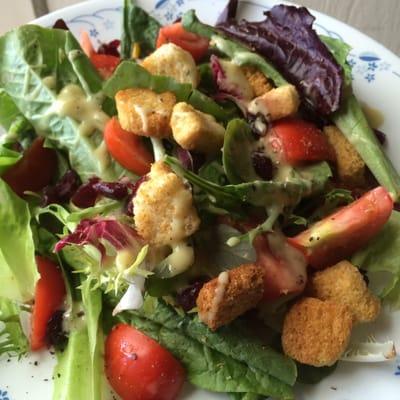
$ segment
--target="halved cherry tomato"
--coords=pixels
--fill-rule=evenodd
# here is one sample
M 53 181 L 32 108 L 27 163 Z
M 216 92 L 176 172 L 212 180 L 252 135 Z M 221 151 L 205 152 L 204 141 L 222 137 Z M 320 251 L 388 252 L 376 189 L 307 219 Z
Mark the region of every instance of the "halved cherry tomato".
M 22 158 L 2 175 L 2 179 L 7 182 L 12 189 L 21 197 L 25 191 L 31 191 L 35 192 L 40 190 L 51 183 L 53 175 L 57 168 L 57 155 L 53 149 L 43 147 L 44 139 L 42 138 L 38 138 L 33 141 L 31 146 L 25 151 Z
M 107 377 L 113 389 L 125 400 L 173 400 L 177 398 L 185 379 L 185 372 L 180 363 L 173 357 L 171 353 L 152 339 L 130 325 L 124 324 L 116 325 L 106 339 L 105 350 L 105 368 Z
M 36 261 L 40 277 L 36 285 L 35 294 L 35 301 L 33 309 L 32 320 L 31 343 L 31 349 L 35 351 L 45 347 L 46 343 L 46 328 L 48 322 L 56 310 L 57 311 L 61 306 L 66 294 L 66 290 L 62 273 L 59 267 L 50 260 L 43 257 L 37 256 Z
M 382 187 L 378 187 L 363 195 L 362 197 L 320 221 L 316 223 L 308 229 L 296 236 L 289 239 L 290 243 L 303 251 L 310 265 L 315 268 L 321 268 L 330 266 L 350 256 L 355 252 L 367 244 L 373 237 L 377 235 L 392 213 L 393 205 L 393 201 L 389 193 Z
M 104 80 L 105 79 L 109 78 L 113 73 L 119 64 L 120 62 L 120 58 L 112 55 L 100 54 L 95 53 L 90 56 L 90 59 L 92 63 Z
M 126 169 L 138 175 L 146 175 L 150 170 L 151 164 L 153 161 L 153 157 L 142 142 L 140 137 L 121 128 L 118 119 L 114 117 L 109 120 L 104 131 L 104 139 L 109 152 L 114 159 Z
M 280 161 L 287 163 L 291 165 L 295 165 L 303 162 L 322 161 L 335 161 L 335 154 L 325 135 L 312 123 L 298 119 L 283 119 L 278 121 L 274 122 L 269 132 L 266 136 L 267 145 L 276 155 Z
M 300 251 L 288 243 L 286 238 L 275 233 L 260 235 L 256 237 L 253 244 L 257 254 L 257 258 L 256 263 L 264 268 L 264 300 L 270 301 L 278 298 L 283 295 L 294 294 L 301 293 L 304 289 L 307 279 L 307 263 L 305 258 Z
M 181 22 L 177 22 L 173 24 L 165 26 L 160 29 L 156 44 L 157 48 L 167 43 L 173 43 L 185 50 L 189 52 L 193 57 L 195 61 L 199 61 L 204 57 L 207 52 L 209 45 L 209 40 L 206 38 L 185 30 Z

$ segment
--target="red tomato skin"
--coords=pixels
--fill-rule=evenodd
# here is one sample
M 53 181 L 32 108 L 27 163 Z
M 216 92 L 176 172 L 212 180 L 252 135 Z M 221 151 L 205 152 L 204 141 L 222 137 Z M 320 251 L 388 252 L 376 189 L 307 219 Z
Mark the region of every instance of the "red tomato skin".
M 92 63 L 102 77 L 104 79 L 108 79 L 113 73 L 119 64 L 120 62 L 120 58 L 112 55 L 94 53 L 89 57 Z
M 132 326 L 125 324 L 116 325 L 106 339 L 105 350 L 105 368 L 107 377 L 112 387 L 123 400 L 173 400 L 177 398 L 185 379 L 185 373 L 180 363 L 172 356 L 170 352 L 153 340 Z
M 173 43 L 185 50 L 189 52 L 193 57 L 196 62 L 201 60 L 204 57 L 208 50 L 209 44 L 209 40 L 206 38 L 185 30 L 183 27 L 181 22 L 176 22 L 176 23 L 162 27 L 159 32 L 159 34 L 156 43 L 157 48 L 167 43 Z
M 62 306 L 66 293 L 65 285 L 61 269 L 54 263 L 50 260 L 40 256 L 36 256 L 36 261 L 40 277 L 36 285 L 35 294 L 35 300 L 32 317 L 31 346 L 32 351 L 39 350 L 46 346 L 46 339 L 45 341 L 47 323 L 53 314 Z
M 104 139 L 108 150 L 113 158 L 126 169 L 138 175 L 146 175 L 150 170 L 151 164 L 153 161 L 153 157 L 141 141 L 141 138 L 131 132 L 122 129 L 117 118 L 113 117 L 108 122 L 104 131 Z
M 333 265 L 342 260 L 350 256 L 355 252 L 363 247 L 378 234 L 391 215 L 393 207 L 393 199 L 384 187 L 378 187 L 365 194 L 357 200 L 318 222 L 306 230 L 294 237 L 289 239 L 290 243 L 303 251 L 310 265 L 315 268 L 319 269 Z
M 305 162 L 326 161 L 335 161 L 335 154 L 325 135 L 312 123 L 298 119 L 283 119 L 278 121 L 274 122 L 269 132 L 266 136 L 267 146 L 277 156 L 279 161 L 293 165 Z
M 39 191 L 51 183 L 53 175 L 57 168 L 57 157 L 55 151 L 52 149 L 43 147 L 44 139 L 42 138 L 36 138 L 28 149 L 24 153 L 22 158 L 2 175 L 2 179 L 7 182 L 14 192 L 22 197 L 25 191 L 31 191 L 35 192 Z
M 256 263 L 264 268 L 264 301 L 273 301 L 284 295 L 295 294 L 301 293 L 304 289 L 307 279 L 307 262 L 299 251 L 294 248 L 290 250 L 297 253 L 297 257 L 291 257 L 286 259 L 271 248 L 268 238 L 269 234 L 264 234 L 256 237 L 253 243 L 256 251 L 257 257 Z M 285 237 L 278 240 L 282 241 L 281 249 L 285 246 L 290 246 Z

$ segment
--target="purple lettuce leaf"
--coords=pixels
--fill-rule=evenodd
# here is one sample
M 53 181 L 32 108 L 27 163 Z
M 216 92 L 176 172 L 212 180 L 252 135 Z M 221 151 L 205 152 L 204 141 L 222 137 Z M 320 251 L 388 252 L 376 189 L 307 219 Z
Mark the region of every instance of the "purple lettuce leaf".
M 283 5 L 278 5 L 265 12 L 266 19 L 259 22 L 240 21 L 230 20 L 217 26 L 220 31 L 228 36 L 238 40 L 273 63 L 286 79 L 295 85 L 305 100 L 318 112 L 323 115 L 331 114 L 339 108 L 344 84 L 343 69 L 336 61 L 333 56 L 312 28 L 314 18 L 305 7 L 299 7 Z
M 216 24 L 216 25 L 221 24 L 228 21 L 229 20 L 236 18 L 237 11 L 238 5 L 238 0 L 229 0 L 224 8 L 218 17 Z

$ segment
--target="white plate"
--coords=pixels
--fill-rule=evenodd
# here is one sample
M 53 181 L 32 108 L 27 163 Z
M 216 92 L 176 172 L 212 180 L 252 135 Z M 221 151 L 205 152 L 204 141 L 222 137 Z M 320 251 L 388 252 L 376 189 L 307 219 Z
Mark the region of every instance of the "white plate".
M 312 12 L 317 18 L 315 26 L 320 33 L 343 39 L 353 47 L 349 60 L 353 66 L 354 89 L 360 99 L 383 113 L 384 121 L 381 128 L 388 136 L 389 142 L 388 151 L 397 168 L 400 169 L 400 157 L 396 153 L 400 147 L 399 123 L 400 85 L 400 59 L 381 45 L 358 31 L 334 19 L 319 13 Z M 396 400 L 400 399 L 400 358 L 397 361 L 383 364 L 361 364 L 341 363 L 335 373 L 318 385 L 298 386 L 296 399 L 313 400 L 370 400 L 374 399 Z M 0 361 L 0 400 L 21 400 L 30 399 L 50 400 L 52 396 L 52 370 L 55 360 L 47 354 L 43 353 L 25 358 L 19 362 L 5 358 Z M 122 14 L 122 0 L 94 0 L 69 7 L 41 18 L 34 22 L 49 27 L 59 18 L 65 19 L 74 34 L 78 35 L 83 30 L 87 30 L 94 42 L 105 42 L 120 37 L 120 29 Z M 143 0 L 138 3 L 163 23 L 171 23 L 183 12 L 192 8 L 196 9 L 200 18 L 209 23 L 213 23 L 226 0 Z M 395 313 L 385 313 L 367 330 L 381 340 L 394 339 L 400 346 L 400 312 Z M 261 19 L 263 10 L 279 2 L 267 0 L 244 0 L 240 5 L 240 16 L 252 19 Z M 182 396 L 184 400 L 219 399 L 224 397 L 188 388 Z

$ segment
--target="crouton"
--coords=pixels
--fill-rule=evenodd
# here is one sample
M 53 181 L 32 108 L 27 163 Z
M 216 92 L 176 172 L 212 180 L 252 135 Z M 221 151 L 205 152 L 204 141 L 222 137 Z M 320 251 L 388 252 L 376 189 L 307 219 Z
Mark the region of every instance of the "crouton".
M 354 147 L 337 127 L 333 126 L 326 126 L 323 130 L 333 148 L 336 155 L 336 162 L 338 178 L 343 183 L 352 187 L 361 187 L 365 185 L 365 174 L 366 168 L 364 162 Z
M 194 88 L 197 86 L 199 78 L 195 61 L 190 53 L 178 46 L 172 43 L 168 43 L 163 45 L 156 50 L 143 60 L 141 65 L 153 75 L 161 75 L 173 78 L 180 83 L 190 83 Z
M 310 278 L 307 290 L 310 296 L 315 297 L 321 300 L 327 300 L 346 305 L 352 312 L 354 316 L 354 322 L 367 322 L 375 320 L 379 314 L 381 308 L 379 299 L 369 291 L 361 273 L 358 269 L 349 262 L 344 260 L 333 266 L 316 273 Z
M 216 278 L 205 284 L 200 291 L 196 301 L 199 317 L 212 331 L 231 322 L 240 315 L 257 305 L 263 296 L 264 286 L 263 280 L 264 272 L 263 268 L 252 264 L 245 264 L 236 268 L 223 272 Z
M 297 112 L 300 102 L 298 93 L 296 89 L 293 85 L 285 85 L 271 90 L 261 96 L 257 97 L 251 101 L 248 107 L 248 111 L 252 114 L 256 115 L 259 113 L 269 117 L 270 120 L 277 120 L 294 114 Z
M 197 110 L 187 103 L 181 102 L 174 106 L 171 118 L 171 122 L 172 133 L 175 140 L 182 148 L 189 150 L 195 150 L 202 153 L 215 153 L 219 151 L 223 145 L 225 129 L 221 124 L 217 123 L 214 117 Z
M 158 138 L 163 138 L 170 137 L 171 133 L 171 129 L 169 123 L 173 107 L 176 102 L 175 94 L 168 92 L 158 94 L 148 89 L 142 89 L 136 88 L 118 91 L 115 97 L 119 120 L 122 128 L 137 135 L 144 136 L 150 136 Z
M 266 76 L 262 72 L 256 68 L 251 66 L 243 66 L 242 70 L 244 74 L 252 88 L 254 92 L 255 96 L 261 96 L 272 89 L 273 87 Z
M 317 367 L 328 366 L 334 364 L 346 349 L 351 335 L 353 317 L 351 311 L 344 305 L 332 302 L 307 297 L 300 300 L 294 304 L 286 315 L 284 320 L 282 336 L 282 345 L 285 354 L 302 363 Z
M 158 245 L 169 245 L 180 241 L 191 235 L 198 229 L 200 222 L 196 209 L 194 208 L 192 194 L 190 188 L 186 186 L 183 180 L 179 177 L 165 164 L 161 161 L 153 164 L 147 180 L 140 185 L 136 195 L 133 200 L 135 213 L 134 220 L 139 235 L 146 241 L 151 244 Z

